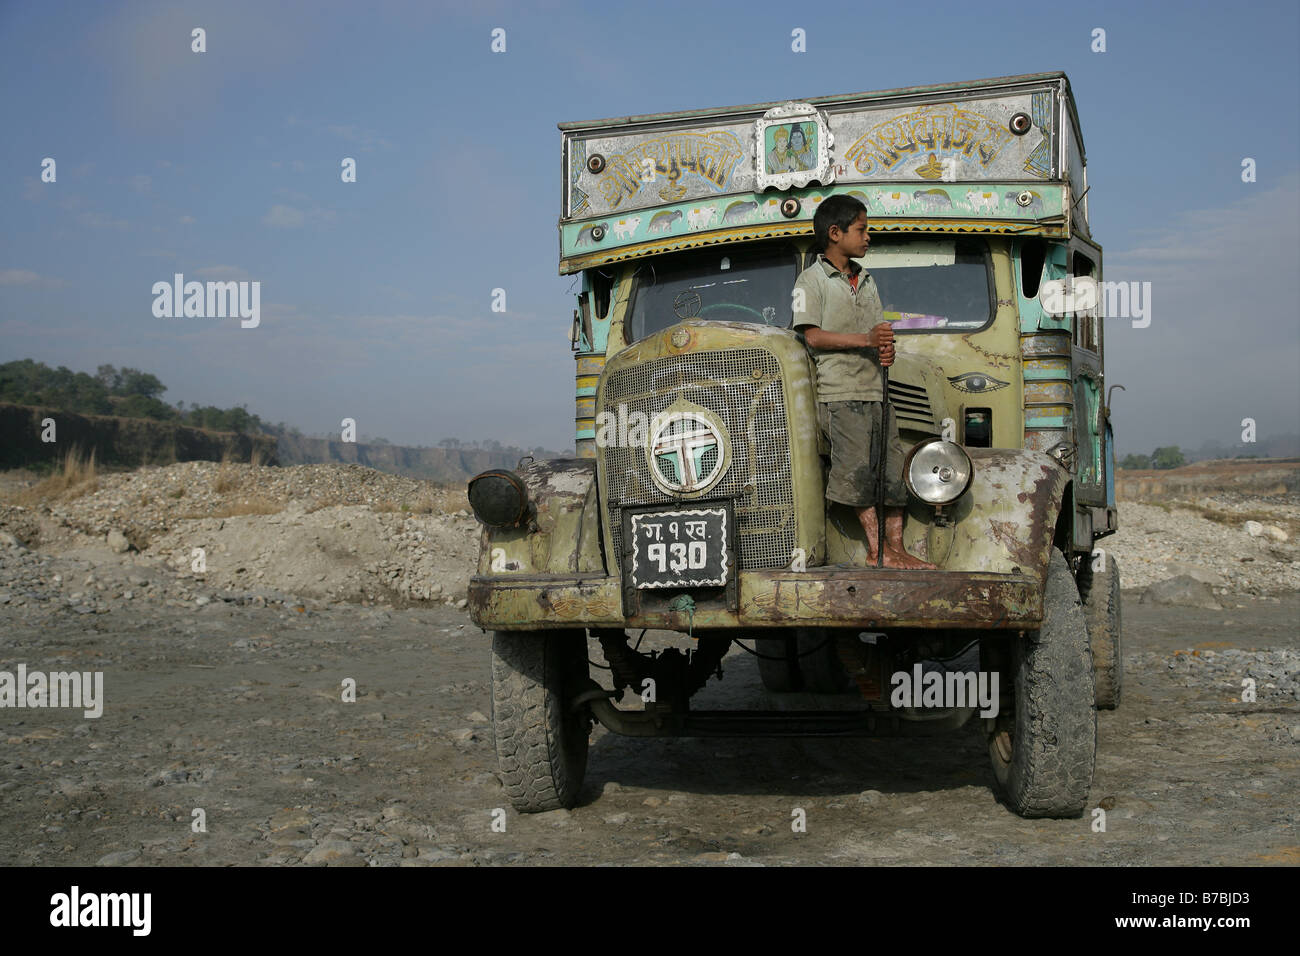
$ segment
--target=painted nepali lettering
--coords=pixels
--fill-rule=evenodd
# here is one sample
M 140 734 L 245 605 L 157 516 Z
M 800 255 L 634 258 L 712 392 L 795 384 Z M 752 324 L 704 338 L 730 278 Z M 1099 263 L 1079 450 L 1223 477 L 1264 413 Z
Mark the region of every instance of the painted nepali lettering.
M 926 107 L 887 119 L 870 127 L 845 153 L 845 158 L 862 175 L 894 170 L 905 161 L 930 153 L 955 152 L 979 162 L 982 167 L 987 167 L 1014 137 L 1005 124 L 992 120 L 977 112 L 948 104 L 942 106 Z
M 716 131 L 707 133 L 683 132 L 641 142 L 625 153 L 612 155 L 600 181 L 600 188 L 609 207 L 617 207 L 625 200 L 636 195 L 647 182 L 642 173 L 652 168 L 656 175 L 652 181 L 661 176 L 669 181 L 659 189 L 659 197 L 666 202 L 683 198 L 687 190 L 679 182 L 686 174 L 694 174 L 720 191 L 726 188 L 737 166 L 745 156 L 745 148 L 737 137 L 729 132 Z

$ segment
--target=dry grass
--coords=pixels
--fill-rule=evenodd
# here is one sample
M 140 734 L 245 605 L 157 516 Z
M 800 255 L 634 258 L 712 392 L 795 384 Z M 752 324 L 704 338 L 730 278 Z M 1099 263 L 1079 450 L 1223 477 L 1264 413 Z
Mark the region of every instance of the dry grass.
M 420 497 L 421 503 L 426 503 L 427 509 L 426 513 L 436 512 L 447 514 L 456 512 L 460 510 L 470 510 L 469 502 L 465 485 L 461 483 L 431 486 Z
M 165 450 L 156 455 L 148 456 L 143 463 L 155 465 L 161 467 L 165 467 L 178 461 L 176 444 L 173 439 Z
M 310 503 L 305 507 L 304 512 L 307 514 L 311 514 L 326 508 L 336 506 L 344 503 L 343 499 L 335 495 L 328 495 L 323 497 L 312 499 Z
M 237 488 L 240 483 L 236 478 L 232 470 L 233 458 L 229 445 L 223 452 L 216 477 L 213 479 L 212 489 L 215 493 L 224 494 Z
M 275 501 L 262 497 L 248 497 L 215 505 L 206 512 L 193 512 L 182 514 L 180 518 L 188 519 L 221 518 L 248 515 L 264 515 L 281 513 L 285 508 L 285 503 Z
M 21 490 L 12 497 L 15 503 L 28 506 L 59 499 L 71 499 L 97 490 L 99 486 L 98 473 L 93 449 L 87 456 L 80 448 L 74 447 L 65 454 L 57 470 L 33 486 Z
M 448 514 L 469 506 L 463 490 L 458 486 L 431 486 L 415 494 L 399 499 L 385 499 L 374 503 L 371 507 L 375 512 L 398 512 L 408 514 Z
M 1264 510 L 1254 510 L 1226 511 L 1195 502 L 1174 501 L 1173 506 L 1191 511 L 1210 521 L 1230 527 L 1239 528 L 1248 520 L 1256 521 L 1262 524 L 1280 527 L 1290 535 L 1294 535 L 1300 527 L 1300 523 L 1277 513 Z M 1160 504 L 1167 510 L 1169 505 Z

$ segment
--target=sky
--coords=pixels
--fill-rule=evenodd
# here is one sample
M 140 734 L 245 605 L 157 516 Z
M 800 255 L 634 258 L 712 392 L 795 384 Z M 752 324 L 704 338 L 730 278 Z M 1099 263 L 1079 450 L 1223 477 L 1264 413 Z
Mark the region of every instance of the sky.
M 26 358 L 90 373 L 103 363 L 152 371 L 168 386 L 167 401 L 236 406 L 313 433 L 339 431 L 342 418 L 355 419 L 359 438 L 428 445 L 450 436 L 559 450 L 573 447 L 574 362 L 567 342 L 577 281 L 557 273 L 561 186 L 559 121 L 734 105 L 1057 70 L 1070 76 L 1087 151 L 1093 236 L 1103 247 L 1106 280 L 1151 283 L 1151 324 L 1107 324 L 1107 372 L 1119 453 L 1238 442 L 1246 417 L 1263 437 L 1300 433 L 1300 4 L 1287 2 L 950 3 L 904 4 L 675 3 L 629 4 L 508 3 L 78 2 L 0 0 L 0 362 Z M 260 322 L 155 317 L 153 283 L 185 279 L 260 281 Z M 341 162 L 356 160 L 356 183 L 341 182 Z M 206 52 L 191 51 L 193 28 L 206 31 Z M 495 288 L 506 290 L 506 313 L 491 311 Z M 793 30 L 805 30 L 807 52 L 791 51 Z M 55 159 L 56 182 L 41 181 L 44 158 Z M 491 51 L 494 29 L 505 30 L 505 52 Z M 1242 182 L 1244 159 L 1254 160 L 1256 182 Z

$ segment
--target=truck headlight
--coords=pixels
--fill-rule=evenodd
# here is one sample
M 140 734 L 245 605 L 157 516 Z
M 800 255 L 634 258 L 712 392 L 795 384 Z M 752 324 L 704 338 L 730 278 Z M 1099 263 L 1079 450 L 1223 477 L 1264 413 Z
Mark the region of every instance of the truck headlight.
M 972 461 L 960 445 L 937 438 L 930 438 L 915 445 L 906 458 L 903 471 L 906 485 L 911 494 L 930 505 L 946 505 L 958 499 L 969 486 L 973 473 Z
M 524 483 L 515 473 L 507 470 L 490 470 L 474 477 L 468 484 L 468 499 L 477 518 L 489 526 L 501 528 L 515 527 L 522 523 L 527 513 L 528 497 Z

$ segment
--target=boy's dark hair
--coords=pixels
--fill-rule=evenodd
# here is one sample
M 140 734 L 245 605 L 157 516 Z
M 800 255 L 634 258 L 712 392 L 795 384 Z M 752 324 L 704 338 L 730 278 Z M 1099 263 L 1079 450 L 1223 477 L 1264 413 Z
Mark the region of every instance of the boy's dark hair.
M 814 214 L 813 220 L 815 240 L 819 248 L 824 252 L 829 242 L 829 230 L 832 225 L 838 226 L 842 231 L 846 231 L 856 220 L 859 214 L 867 213 L 867 207 L 856 197 L 840 194 L 829 197 L 818 206 Z

